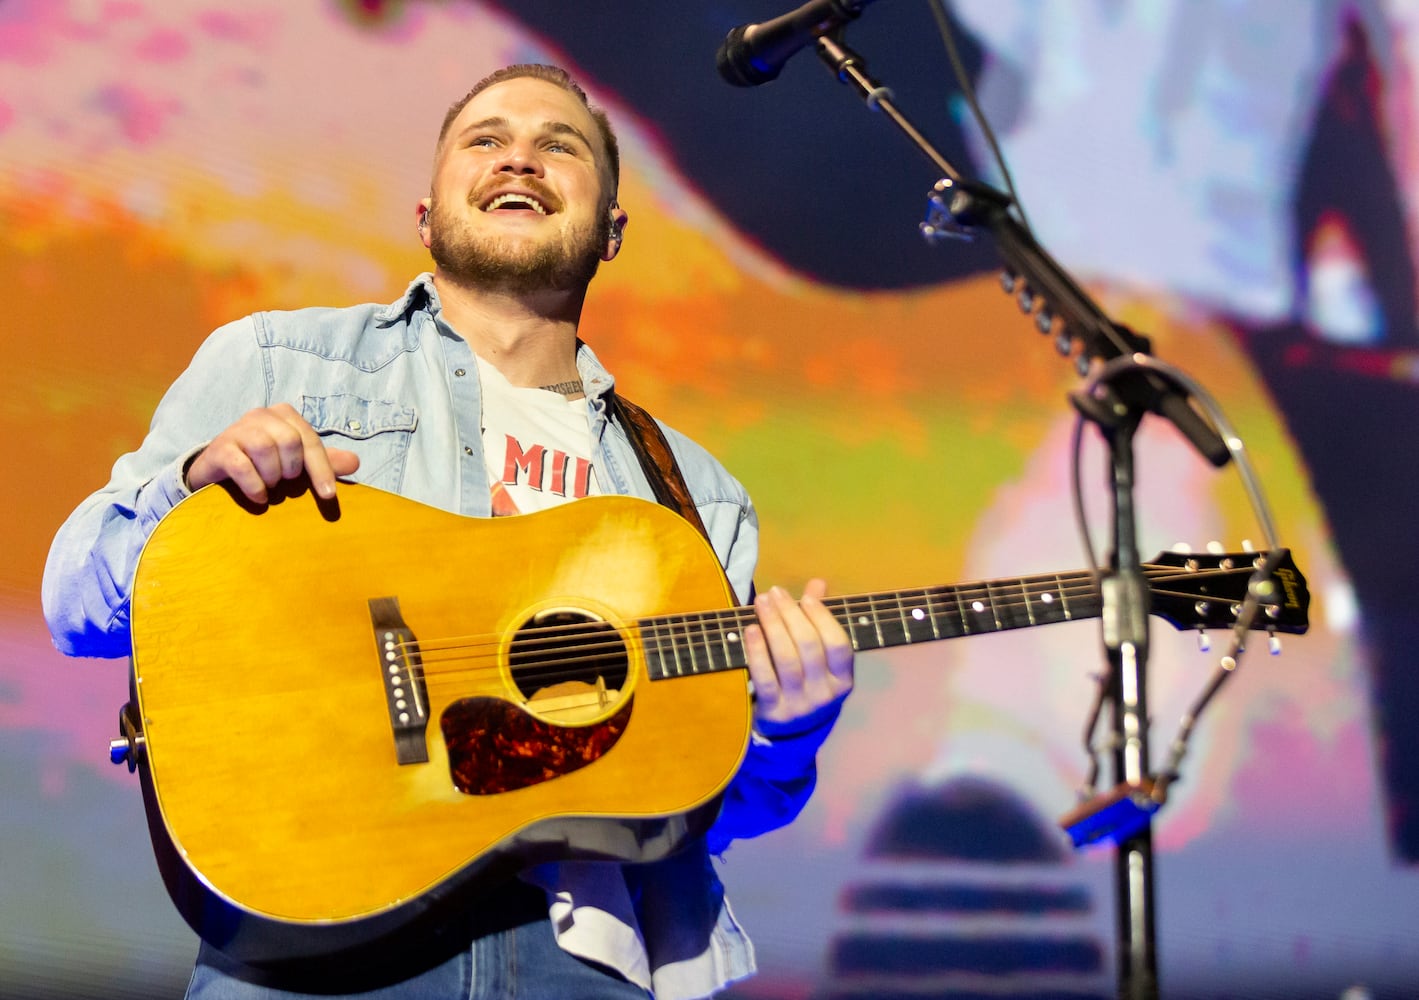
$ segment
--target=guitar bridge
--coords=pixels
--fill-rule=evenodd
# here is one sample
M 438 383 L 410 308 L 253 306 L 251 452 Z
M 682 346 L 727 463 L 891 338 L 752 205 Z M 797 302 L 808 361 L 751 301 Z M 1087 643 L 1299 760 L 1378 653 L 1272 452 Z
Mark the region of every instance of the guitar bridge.
M 369 599 L 368 603 L 376 646 L 381 681 L 386 698 L 398 763 L 402 765 L 429 762 L 426 733 L 428 721 L 427 693 L 417 641 L 413 631 L 404 623 L 396 596 Z

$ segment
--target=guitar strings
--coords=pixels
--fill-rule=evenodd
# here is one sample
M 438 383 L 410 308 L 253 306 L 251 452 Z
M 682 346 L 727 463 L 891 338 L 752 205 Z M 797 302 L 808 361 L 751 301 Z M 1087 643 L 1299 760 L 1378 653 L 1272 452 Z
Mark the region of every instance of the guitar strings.
M 985 593 L 996 607 L 1011 611 L 1026 604 L 1013 598 L 1009 601 L 994 600 L 991 595 L 996 591 L 1008 590 L 1013 594 L 1020 586 L 995 587 L 982 583 L 977 585 L 964 584 L 957 587 L 917 588 L 877 595 L 851 595 L 827 598 L 824 602 L 830 609 L 838 605 L 844 612 L 865 610 L 875 612 L 884 607 L 898 605 L 902 598 L 917 595 L 929 597 L 934 592 L 949 593 L 953 590 L 963 593 Z M 637 623 L 665 627 L 687 624 L 672 620 L 678 618 L 720 618 L 734 614 L 738 623 L 746 619 L 751 622 L 756 617 L 752 607 L 743 606 L 637 619 Z M 416 645 L 423 651 L 474 648 L 481 644 L 500 645 L 499 637 L 481 634 L 417 640 Z M 1061 595 L 1061 601 L 1097 593 L 1091 578 L 1085 573 L 1077 583 L 1064 586 L 1063 577 L 1051 577 L 1058 585 L 1026 594 L 1026 598 L 1033 597 L 1036 604 L 1043 603 L 1043 594 Z M 560 635 L 571 635 L 588 629 L 588 622 L 579 622 L 563 625 L 538 627 L 533 631 L 554 641 Z M 954 594 L 952 600 L 959 610 L 963 603 Z
M 1099 596 L 1090 573 L 1031 578 L 1010 584 L 965 584 L 954 587 L 919 588 L 878 595 L 854 595 L 825 599 L 825 605 L 844 614 L 874 614 L 888 608 L 906 615 L 905 598 L 926 598 L 929 609 L 934 600 L 948 607 L 928 612 L 935 618 L 946 614 L 963 622 L 959 636 L 970 635 L 968 607 L 988 623 L 981 631 L 1003 630 L 1032 624 L 1019 618 L 1019 609 L 1042 606 L 1046 594 L 1056 595 L 1068 621 L 1070 600 L 1096 602 Z M 577 644 L 574 655 L 561 656 L 544 663 L 524 663 L 510 669 L 535 670 L 540 684 L 585 677 L 587 666 L 625 665 L 627 648 L 620 632 L 607 623 L 592 621 L 522 629 L 517 651 L 521 659 L 551 650 L 568 639 L 597 637 Z M 636 620 L 642 646 L 665 657 L 665 644 L 673 650 L 688 643 L 689 674 L 708 672 L 697 665 L 693 650 L 718 641 L 724 652 L 725 665 L 709 664 L 710 671 L 744 666 L 743 653 L 733 634 L 758 620 L 752 607 L 737 607 L 679 615 L 663 615 Z M 501 673 L 504 637 L 484 634 L 395 643 L 400 651 L 418 656 L 422 662 L 412 664 L 412 672 L 429 682 L 459 680 L 484 672 Z M 1208 570 L 1179 573 L 1176 566 L 1145 565 L 1149 579 L 1183 578 L 1193 581 L 1250 573 L 1250 569 Z M 1153 593 L 1185 600 L 1200 599 L 1197 594 L 1153 588 Z M 1013 596 L 1003 602 L 993 595 L 1006 590 Z M 986 596 L 978 610 L 971 601 Z M 442 665 L 471 662 L 475 665 L 452 667 Z M 1093 607 L 1080 607 L 1093 615 Z
M 634 620 L 642 635 L 654 635 L 658 638 L 673 638 L 673 629 L 694 629 L 697 621 L 702 631 L 727 625 L 733 630 L 755 622 L 758 616 L 751 606 L 742 606 L 698 612 L 655 616 Z M 824 599 L 831 611 L 835 606 L 844 614 L 877 613 L 886 608 L 905 614 L 902 599 L 908 597 L 929 597 L 934 590 L 949 592 L 951 588 L 922 588 L 879 595 L 854 595 Z M 502 647 L 501 636 L 482 634 L 440 638 L 396 645 L 419 653 L 475 650 L 485 647 Z M 593 621 L 523 629 L 523 634 L 534 634 L 538 637 L 522 645 L 552 645 L 564 638 L 595 634 L 599 623 Z M 1035 593 L 1035 605 L 1042 604 L 1042 594 L 1061 595 L 1061 604 L 1097 593 L 1087 576 L 1083 586 L 1053 587 Z M 991 598 L 987 591 L 999 590 L 982 586 L 962 585 L 955 590 L 986 595 L 994 609 L 1008 613 L 1027 606 L 1027 602 L 1013 598 L 1007 601 Z M 967 605 L 958 595 L 952 595 L 935 615 L 954 615 L 959 618 Z M 461 657 L 431 658 L 438 662 L 449 662 Z M 722 640 L 729 633 L 720 633 L 714 637 Z M 620 645 L 613 637 L 610 647 Z M 1020 589 L 1012 584 L 1011 591 Z
M 964 594 L 984 593 L 995 610 L 1012 613 L 1032 602 L 1036 607 L 1044 603 L 1044 594 L 1060 595 L 1061 605 L 1072 599 L 1097 597 L 1097 591 L 1086 574 L 1078 584 L 1039 590 L 1032 594 L 1026 591 L 1027 602 L 1014 598 L 1013 592 L 1020 589 L 1017 584 L 1006 587 L 967 584 L 954 588 L 921 588 L 879 595 L 853 595 L 824 599 L 830 609 L 836 605 L 845 613 L 868 611 L 875 613 L 888 606 L 903 613 L 902 598 L 920 596 L 930 599 L 933 592 L 957 591 L 947 603 L 955 603 L 957 617 L 966 604 Z M 694 626 L 694 620 L 718 620 L 712 624 L 724 624 L 724 619 L 733 616 L 729 624 L 740 625 L 753 622 L 756 617 L 752 607 L 744 606 L 678 614 L 655 616 L 635 620 L 643 632 Z M 502 646 L 502 637 L 487 633 L 416 640 L 412 643 L 397 645 L 421 652 L 476 649 L 482 646 Z M 596 631 L 598 624 L 610 629 L 605 623 L 591 621 L 539 627 L 522 631 L 542 637 L 532 641 L 550 644 L 563 638 Z M 1153 593 L 1188 600 L 1198 595 L 1154 588 Z M 1188 574 L 1189 579 L 1237 574 L 1238 570 Z M 1006 589 L 1013 594 L 1010 600 L 993 599 L 990 592 Z M 1163 576 L 1161 570 L 1173 567 L 1153 567 L 1156 576 Z M 953 613 L 945 609 L 934 613 Z
M 679 615 L 661 616 L 637 620 L 641 633 L 658 641 L 684 639 L 686 629 L 693 629 L 697 620 L 703 638 L 723 641 L 730 634 L 719 630 L 725 625 L 742 627 L 757 620 L 752 608 L 742 607 Z M 471 635 L 437 640 L 424 640 L 405 645 L 414 652 L 456 651 L 459 655 L 448 657 L 428 657 L 429 662 L 449 662 L 476 657 L 480 648 L 502 648 L 502 638 L 489 635 Z M 524 630 L 523 634 L 536 636 L 523 642 L 520 648 L 526 650 L 539 645 L 552 646 L 563 639 L 606 632 L 611 627 L 596 628 L 596 623 L 579 623 Z M 902 596 L 927 595 L 927 589 L 883 596 L 861 595 L 829 599 L 827 605 L 839 605 L 847 612 L 877 612 L 888 606 L 900 613 L 905 610 L 899 602 Z M 1040 591 L 1034 596 L 1071 590 L 1077 603 L 1080 594 L 1093 599 L 1098 594 L 1090 581 L 1087 587 L 1055 588 Z M 619 650 L 622 646 L 618 633 L 611 633 L 606 643 L 582 643 L 581 650 Z M 1027 604 L 1013 598 L 1008 601 L 992 601 L 993 611 L 1011 614 Z M 1187 600 L 1196 595 L 1153 588 L 1155 593 Z M 957 591 L 985 591 L 994 588 L 964 586 Z M 958 599 L 956 612 L 944 612 L 960 618 L 964 602 Z M 568 656 L 558 663 L 577 662 Z M 1060 598 L 1062 606 L 1069 599 L 1067 593 Z M 1205 574 L 1193 573 L 1188 578 L 1195 579 Z M 460 671 L 431 671 L 435 673 L 456 673 Z M 984 613 L 984 606 L 977 611 L 978 615 Z M 1238 571 L 1220 571 L 1224 574 Z

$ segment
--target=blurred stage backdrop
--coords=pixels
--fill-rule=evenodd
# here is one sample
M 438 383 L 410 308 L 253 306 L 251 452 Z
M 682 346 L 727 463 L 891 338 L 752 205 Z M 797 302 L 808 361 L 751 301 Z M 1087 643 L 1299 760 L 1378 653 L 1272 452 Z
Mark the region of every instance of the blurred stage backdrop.
M 782 0 L 508 0 L 0 0 L 0 296 L 6 365 L 0 634 L 0 997 L 180 997 L 196 942 L 169 904 L 151 859 L 136 779 L 105 759 L 127 675 L 123 661 L 68 661 L 53 651 L 39 614 L 39 576 L 53 530 L 141 436 L 158 397 L 211 328 L 254 309 L 393 300 L 426 262 L 412 224 L 443 110 L 486 72 L 513 60 L 565 63 L 613 113 L 624 145 L 628 244 L 594 284 L 585 331 L 629 395 L 711 447 L 751 488 L 764 524 L 760 585 L 826 575 L 839 593 L 1082 569 L 1067 493 L 1072 371 L 1000 291 L 988 245 L 927 246 L 916 233 L 935 174 L 910 146 L 804 52 L 771 87 L 736 91 L 716 77 L 712 56 L 729 28 L 783 13 Z M 950 4 L 969 65 L 1039 237 L 1106 305 L 1220 397 L 1257 461 L 1283 533 L 1315 592 L 1311 632 L 1271 659 L 1258 647 L 1203 721 L 1174 797 L 1158 818 L 1158 945 L 1164 995 L 1172 997 L 1405 997 L 1419 988 L 1419 620 L 1408 604 L 1419 548 L 1409 509 L 1419 483 L 1413 444 L 1419 401 L 1415 255 L 1419 200 L 1419 3 L 1233 0 L 1158 2 L 970 0 Z M 1100 661 L 1098 623 L 1078 622 L 863 656 L 860 686 L 822 757 L 819 793 L 795 826 L 730 850 L 721 869 L 764 967 L 739 998 L 1109 996 L 1114 972 L 1111 853 L 1071 853 L 1056 825 L 1087 769 L 1080 735 Z M 925 0 L 890 0 L 869 9 L 848 38 L 926 132 L 969 172 L 992 178 Z M 1260 538 L 1234 473 L 1213 473 L 1168 426 L 1150 420 L 1138 447 L 1143 548 Z M 1156 759 L 1216 660 L 1193 637 L 1155 621 L 1151 675 Z M 1092 491 L 1097 535 L 1104 533 L 1102 489 Z M 1104 479 L 1092 434 L 1090 485 Z

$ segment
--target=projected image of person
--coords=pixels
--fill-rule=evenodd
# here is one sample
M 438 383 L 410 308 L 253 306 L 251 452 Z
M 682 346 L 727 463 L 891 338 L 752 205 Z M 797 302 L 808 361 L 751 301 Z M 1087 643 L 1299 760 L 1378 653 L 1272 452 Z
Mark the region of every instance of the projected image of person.
M 1405 570 L 1417 553 L 1407 533 L 1393 531 L 1393 502 L 1419 488 L 1409 463 L 1394 463 L 1395 428 L 1412 424 L 1419 401 L 1412 375 L 1419 339 L 1412 150 L 1413 12 L 1408 5 L 1331 0 L 1310 5 L 1297 17 L 1287 4 L 1165 2 L 1137 8 L 1100 3 L 1041 9 L 1029 4 L 961 0 L 951 8 L 989 55 L 978 87 L 1040 237 L 1071 268 L 1120 290 L 1165 290 L 1194 311 L 1225 325 L 1252 360 L 1284 416 L 1323 503 L 1353 593 L 1366 654 L 1392 852 L 1404 862 L 1419 861 L 1419 739 L 1409 721 L 1419 704 L 1408 661 L 1419 632 L 1405 600 Z M 1108 191 L 1108 199 L 1029 197 L 1064 178 L 1077 190 Z M 1149 225 L 1138 225 L 1139 205 L 1149 205 Z M 983 141 L 976 139 L 979 161 L 989 163 Z M 1119 74 L 1138 84 L 1118 87 Z

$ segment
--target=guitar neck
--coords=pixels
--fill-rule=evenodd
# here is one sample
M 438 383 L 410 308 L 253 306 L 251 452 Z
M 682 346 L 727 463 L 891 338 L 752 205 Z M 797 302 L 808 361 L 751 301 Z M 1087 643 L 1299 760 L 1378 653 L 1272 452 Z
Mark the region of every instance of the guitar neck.
M 855 650 L 864 651 L 1097 617 L 1102 606 L 1091 574 L 1084 572 L 1071 573 L 864 594 L 825 599 L 825 603 L 845 629 Z M 757 619 L 752 608 L 738 607 L 715 611 L 641 619 L 637 624 L 644 644 L 648 673 L 655 679 L 745 668 L 742 630 Z

